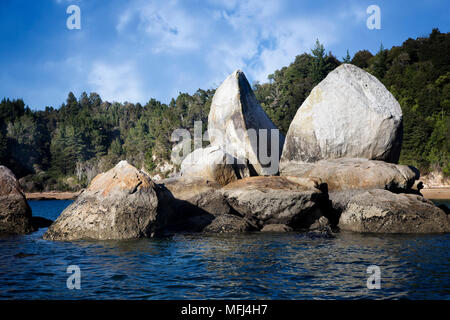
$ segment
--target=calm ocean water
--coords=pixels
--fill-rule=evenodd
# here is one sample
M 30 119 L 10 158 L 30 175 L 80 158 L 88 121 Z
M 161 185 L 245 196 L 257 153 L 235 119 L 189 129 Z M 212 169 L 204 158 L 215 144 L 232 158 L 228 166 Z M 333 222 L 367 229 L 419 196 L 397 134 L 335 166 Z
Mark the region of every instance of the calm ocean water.
M 147 239 L 128 241 L 103 241 L 54 242 L 41 239 L 45 228 L 29 235 L 0 238 L 0 299 L 358 299 L 362 298 L 395 299 L 450 299 L 450 235 L 363 235 L 347 233 L 338 234 L 335 239 L 313 239 L 297 233 L 277 234 L 252 234 L 215 236 L 193 235 L 181 235 L 165 239 Z M 34 215 L 55 219 L 71 201 L 29 201 Z M 81 270 L 81 290 L 69 290 L 65 283 L 69 276 L 66 272 L 68 265 L 78 265 Z M 369 265 L 378 265 L 381 269 L 381 289 L 369 290 L 366 286 L 368 275 L 366 271 Z

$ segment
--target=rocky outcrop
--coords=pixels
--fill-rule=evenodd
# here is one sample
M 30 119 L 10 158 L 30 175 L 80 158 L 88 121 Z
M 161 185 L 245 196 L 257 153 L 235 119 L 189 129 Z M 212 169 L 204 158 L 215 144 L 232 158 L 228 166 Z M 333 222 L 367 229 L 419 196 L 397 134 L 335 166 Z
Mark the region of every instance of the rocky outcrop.
M 155 185 L 148 176 L 125 161 L 121 161 L 112 169 L 95 177 L 87 189 L 67 208 L 61 214 L 44 235 L 44 239 L 59 240 L 97 239 L 101 240 L 112 239 L 127 239 L 153 236 L 163 227 L 167 220 L 158 209 L 158 199 Z
M 194 177 L 216 182 L 223 186 L 231 182 L 251 175 L 248 167 L 245 162 L 240 163 L 236 158 L 226 153 L 222 148 L 215 146 L 211 147 L 196 149 L 185 158 L 181 164 L 181 175 L 185 177 Z
M 239 70 L 237 70 L 230 74 L 218 88 L 213 98 L 208 120 L 208 134 L 212 146 L 217 146 L 222 148 L 229 154 L 238 159 L 247 159 L 254 169 L 256 173 L 260 175 L 271 174 L 276 174 L 278 171 L 279 160 L 284 142 L 284 137 L 278 130 L 259 104 L 243 72 Z
M 18 181 L 12 171 L 4 166 L 0 166 L 0 234 L 23 234 L 31 232 L 35 230 L 32 221 L 32 216 L 31 209 L 28 204 Z
M 430 201 L 420 196 L 412 194 L 397 194 L 384 190 L 375 189 L 360 193 L 351 198 L 340 218 L 339 223 L 339 229 L 344 230 L 366 233 L 437 233 L 450 232 L 450 219 L 442 210 L 437 207 Z
M 340 158 L 342 159 L 323 160 L 313 163 L 294 163 L 284 164 L 280 169 L 281 176 L 296 176 L 304 178 L 312 178 L 319 179 L 328 185 L 328 190 L 331 192 L 356 189 L 385 189 L 397 192 L 403 192 L 412 188 L 416 180 L 419 179 L 420 174 L 417 169 L 403 165 L 397 165 L 381 161 L 352 158 Z
M 328 74 L 328 76 L 314 88 L 298 110 L 288 130 L 280 164 L 287 168 L 290 162 L 313 162 L 325 159 L 348 158 L 362 158 L 396 163 L 399 157 L 402 137 L 402 112 L 399 104 L 393 96 L 378 79 L 363 70 L 353 65 L 343 64 Z
M 241 214 L 256 221 L 259 228 L 269 224 L 284 224 L 294 229 L 306 229 L 323 215 L 323 211 L 320 204 L 326 201 L 326 195 L 321 191 L 322 185 L 319 181 L 311 179 L 304 179 L 293 177 L 287 177 L 271 176 L 269 177 L 251 177 L 236 181 L 222 188 L 222 193 L 231 207 Z
M 220 191 L 221 185 L 214 181 L 209 181 L 201 178 L 189 177 L 181 177 L 162 180 L 160 184 L 170 192 L 171 200 L 167 201 L 167 205 L 176 213 L 176 222 L 171 224 L 168 228 L 167 233 L 178 232 L 203 232 L 218 233 L 243 232 L 256 229 L 255 225 L 248 219 L 240 215 L 231 208 Z

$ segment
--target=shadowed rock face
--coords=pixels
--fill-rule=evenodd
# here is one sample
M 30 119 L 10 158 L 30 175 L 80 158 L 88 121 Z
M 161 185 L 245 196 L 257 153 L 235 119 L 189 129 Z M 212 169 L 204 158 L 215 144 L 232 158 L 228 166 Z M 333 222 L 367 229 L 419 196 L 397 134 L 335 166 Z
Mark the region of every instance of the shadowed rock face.
M 220 191 L 221 185 L 216 182 L 196 177 L 182 177 L 162 180 L 161 183 L 171 194 L 172 199 L 166 203 L 175 213 L 174 223 L 168 227 L 169 233 L 178 231 L 185 232 L 231 233 L 242 232 L 256 229 L 252 222 L 235 212 L 228 204 Z
M 283 163 L 280 169 L 281 176 L 296 176 L 306 178 L 311 178 L 320 179 L 323 183 L 327 183 L 329 192 L 357 189 L 385 189 L 397 192 L 410 190 L 414 183 L 419 177 L 418 171 L 404 165 L 397 165 L 380 161 L 350 158 L 340 158 L 342 159 L 323 160 L 313 163 L 301 163 L 295 162 Z
M 194 177 L 217 182 L 222 185 L 225 185 L 233 181 L 246 176 L 250 176 L 250 171 L 246 163 L 238 163 L 238 160 L 225 152 L 221 147 L 208 147 L 206 148 L 196 149 L 184 159 L 181 165 L 181 175 L 185 177 Z
M 257 174 L 261 175 L 270 174 L 276 174 L 278 170 L 278 164 L 284 141 L 284 137 L 278 130 L 259 104 L 243 72 L 238 70 L 229 75 L 217 90 L 213 98 L 208 120 L 208 133 L 212 146 L 218 146 L 224 148 L 225 151 L 238 159 L 248 159 Z M 260 129 L 267 129 L 267 137 L 260 135 L 261 140 L 257 138 Z M 272 149 L 274 153 L 272 161 L 263 158 L 272 154 Z M 261 144 L 264 140 L 265 145 Z
M 450 219 L 442 210 L 437 207 L 430 201 L 420 196 L 411 194 L 396 194 L 386 190 L 375 189 L 356 194 L 348 203 L 339 220 L 339 228 L 343 230 L 372 233 L 437 233 L 450 232 Z
M 243 215 L 256 220 L 260 228 L 268 224 L 284 224 L 295 229 L 301 229 L 308 228 L 323 215 L 322 209 L 320 204 L 326 202 L 327 198 L 325 194 L 321 192 L 322 185 L 319 181 L 311 179 L 304 179 L 293 177 L 285 177 L 272 176 L 268 177 L 251 177 L 236 181 L 222 188 L 222 192 L 229 204 L 238 212 Z
M 31 209 L 28 204 L 17 179 L 13 173 L 7 168 L 3 166 L 0 166 L 0 234 L 23 234 L 31 232 L 35 230 L 32 224 L 32 218 Z
M 350 158 L 363 158 L 375 160 L 381 160 L 394 163 L 398 161 L 401 147 L 402 135 L 402 112 L 399 104 L 390 92 L 374 77 L 358 67 L 348 64 L 343 64 L 328 74 L 326 78 L 315 87 L 296 113 L 288 131 L 281 160 L 281 165 L 287 167 L 289 162 L 313 162 L 323 159 Z
M 152 236 L 161 227 L 165 219 L 158 210 L 158 199 L 154 184 L 146 174 L 132 166 L 125 161 L 121 161 L 116 167 L 95 177 L 87 189 L 67 208 L 61 214 L 44 235 L 44 239 L 57 240 L 96 239 L 102 240 L 111 239 L 127 239 Z

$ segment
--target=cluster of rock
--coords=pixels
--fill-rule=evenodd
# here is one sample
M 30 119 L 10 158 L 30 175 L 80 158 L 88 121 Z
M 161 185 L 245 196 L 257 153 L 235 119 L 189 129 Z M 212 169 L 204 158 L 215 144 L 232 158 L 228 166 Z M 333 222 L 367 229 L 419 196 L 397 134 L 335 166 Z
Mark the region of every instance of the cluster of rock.
M 268 232 L 282 232 L 296 230 L 327 236 L 340 229 L 357 232 L 396 233 L 434 233 L 450 231 L 450 220 L 446 213 L 421 196 L 417 186 L 419 173 L 415 168 L 396 164 L 400 154 L 402 129 L 402 113 L 397 101 L 376 78 L 355 66 L 344 64 L 333 71 L 314 89 L 299 109 L 287 133 L 286 141 L 258 103 L 242 71 L 233 72 L 216 91 L 209 116 L 208 130 L 211 146 L 195 150 L 185 158 L 181 165 L 181 176 L 155 182 L 145 173 L 122 160 L 116 167 L 94 178 L 87 189 L 64 211 L 45 233 L 44 238 L 52 240 L 102 239 L 124 239 L 155 236 L 180 232 L 209 232 L 213 233 L 259 231 Z M 1 206 L 18 207 L 15 226 L 28 231 L 30 212 L 22 193 L 2 190 L 0 183 L 0 197 L 7 193 L 15 202 L 0 202 Z M 261 131 L 265 131 L 265 136 L 252 136 Z M 264 137 L 269 143 L 260 143 Z
M 416 168 L 395 164 L 400 156 L 402 133 L 402 114 L 400 106 L 393 96 L 376 78 L 359 68 L 349 64 L 343 64 L 330 73 L 325 79 L 314 88 L 297 112 L 289 128 L 280 163 L 280 174 L 305 178 L 317 178 L 327 184 L 329 197 L 338 226 L 342 230 L 362 232 L 395 233 L 429 233 L 450 231 L 450 220 L 442 210 L 423 198 L 415 187 L 420 176 Z

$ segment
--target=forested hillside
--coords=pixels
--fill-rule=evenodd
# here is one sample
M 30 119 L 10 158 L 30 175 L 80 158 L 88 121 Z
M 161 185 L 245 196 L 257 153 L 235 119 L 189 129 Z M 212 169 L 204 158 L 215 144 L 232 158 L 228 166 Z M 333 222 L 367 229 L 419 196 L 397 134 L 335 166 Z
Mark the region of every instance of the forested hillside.
M 192 95 L 181 93 L 167 105 L 153 99 L 144 105 L 128 103 L 112 103 L 105 101 L 96 93 L 82 94 L 78 99 L 69 92 L 66 102 L 57 109 L 48 106 L 44 111 L 33 111 L 21 100 L 3 99 L 0 104 L 0 163 L 9 167 L 20 177 L 25 177 L 27 190 L 61 190 L 83 188 L 96 172 L 107 170 L 121 159 L 126 159 L 137 167 L 156 174 L 159 169 L 158 165 L 168 162 L 172 145 L 169 138 L 173 130 L 179 128 L 193 129 L 194 121 L 201 120 L 206 130 L 208 114 L 214 90 L 199 90 Z M 297 110 L 314 86 L 342 62 L 352 63 L 366 70 L 380 79 L 399 101 L 404 115 L 404 134 L 401 163 L 413 165 L 425 172 L 432 170 L 442 170 L 446 175 L 450 175 L 449 152 L 450 124 L 450 33 L 441 33 L 435 28 L 428 38 L 409 39 L 400 46 L 387 50 L 382 47 L 374 56 L 366 49 L 339 59 L 328 53 L 318 41 L 311 52 L 299 55 L 292 64 L 277 71 L 268 77 L 268 82 L 254 85 L 255 94 L 263 107 L 282 132 L 286 133 Z

